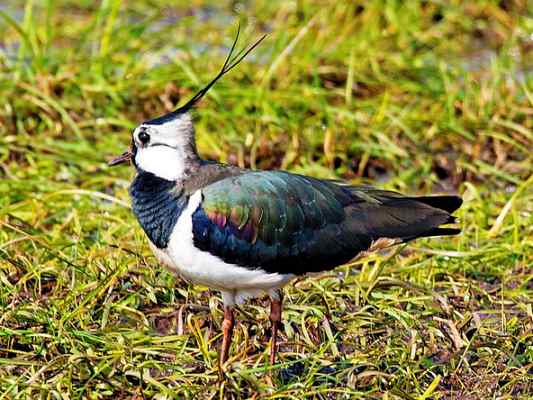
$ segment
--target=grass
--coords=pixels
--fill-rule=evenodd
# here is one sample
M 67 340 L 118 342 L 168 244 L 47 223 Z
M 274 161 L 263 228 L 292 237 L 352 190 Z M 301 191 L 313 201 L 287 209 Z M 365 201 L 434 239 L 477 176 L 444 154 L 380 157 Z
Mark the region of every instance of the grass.
M 209 398 L 524 399 L 533 397 L 533 35 L 532 3 L 523 0 L 463 2 L 459 1 L 277 2 L 175 2 L 170 6 L 164 0 L 42 1 L 4 1 L 0 7 L 0 350 L 0 399 Z M 240 19 L 249 42 L 264 32 L 271 32 L 258 50 L 214 88 L 195 113 L 199 149 L 205 157 L 255 168 L 280 168 L 321 177 L 344 179 L 410 193 L 459 192 L 466 202 L 458 213 L 463 231 L 459 237 L 417 241 L 388 254 L 374 255 L 316 278 L 301 279 L 287 288 L 281 353 L 270 386 L 267 379 L 268 319 L 265 300 L 256 300 L 240 308 L 227 381 L 218 385 L 216 365 L 222 315 L 220 295 L 204 287 L 189 285 L 159 267 L 128 207 L 127 187 L 134 173 L 131 168 L 108 169 L 106 161 L 126 148 L 132 128 L 144 119 L 160 115 L 186 99 L 219 68 Z

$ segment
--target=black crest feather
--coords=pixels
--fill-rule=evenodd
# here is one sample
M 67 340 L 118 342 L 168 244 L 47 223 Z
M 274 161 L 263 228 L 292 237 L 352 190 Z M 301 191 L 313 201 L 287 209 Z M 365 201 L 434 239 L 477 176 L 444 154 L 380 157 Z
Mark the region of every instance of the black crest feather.
M 247 49 L 243 47 L 237 54 L 233 55 L 240 35 L 240 26 L 239 24 L 235 39 L 223 65 L 219 72 L 207 85 L 196 93 L 187 103 L 176 110 L 175 112 L 186 111 L 193 107 L 210 89 L 217 81 L 236 66 L 251 52 L 259 45 L 266 36 L 266 34 L 260 38 Z
M 234 68 L 263 41 L 266 36 L 266 34 L 260 37 L 256 42 L 246 49 L 246 47 L 240 50 L 237 54 L 233 54 L 238 41 L 241 30 L 241 26 L 239 24 L 236 35 L 230 50 L 222 67 L 216 76 L 206 85 L 195 94 L 187 103 L 173 111 L 159 117 L 144 122 L 145 124 L 156 125 L 160 125 L 173 120 L 179 115 L 188 111 L 196 105 L 200 100 L 213 86 L 216 82 Z
M 187 103 L 173 111 L 162 116 L 145 122 L 147 124 L 152 124 L 156 125 L 164 123 L 174 119 L 180 114 L 187 112 L 197 104 L 216 82 L 235 67 L 251 52 L 263 41 L 266 36 L 266 34 L 261 37 L 254 43 L 246 49 L 246 47 L 234 54 L 240 34 L 240 25 L 239 23 L 235 38 L 228 54 L 222 67 L 216 76 L 205 86 L 196 93 Z

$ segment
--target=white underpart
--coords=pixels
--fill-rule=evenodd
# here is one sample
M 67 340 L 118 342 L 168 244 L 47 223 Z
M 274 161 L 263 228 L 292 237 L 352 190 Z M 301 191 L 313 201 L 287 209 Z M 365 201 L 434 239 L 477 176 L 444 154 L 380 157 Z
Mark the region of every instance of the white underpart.
M 188 205 L 179 218 L 174 228 L 167 248 L 163 250 L 152 247 L 157 258 L 174 272 L 193 283 L 202 284 L 215 289 L 221 290 L 224 304 L 228 306 L 242 303 L 247 299 L 261 296 L 267 294 L 274 298 L 278 298 L 278 290 L 294 278 L 293 274 L 268 273 L 261 269 L 250 270 L 243 267 L 227 263 L 207 252 L 197 249 L 193 244 L 192 221 L 192 214 L 199 207 L 202 196 L 199 189 L 190 197 Z
M 149 147 L 138 150 L 135 159 L 138 166 L 145 171 L 150 172 L 159 177 L 172 181 L 177 180 L 183 177 L 185 165 L 184 164 L 184 156 L 179 150 L 164 146 L 157 146 L 153 147 Z

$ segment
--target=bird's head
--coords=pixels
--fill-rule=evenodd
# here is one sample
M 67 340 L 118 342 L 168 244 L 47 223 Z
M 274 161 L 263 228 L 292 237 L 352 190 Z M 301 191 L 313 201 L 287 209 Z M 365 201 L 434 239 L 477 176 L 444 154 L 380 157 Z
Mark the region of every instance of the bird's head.
M 110 161 L 109 165 L 114 166 L 131 160 L 137 169 L 149 172 L 168 180 L 177 180 L 182 175 L 188 160 L 196 159 L 195 134 L 191 116 L 188 111 L 179 109 L 162 116 L 145 122 L 135 128 L 132 133 L 130 148 L 120 156 Z
M 195 134 L 190 111 L 218 80 L 243 60 L 265 37 L 263 36 L 247 49 L 244 49 L 233 55 L 239 36 L 240 29 L 238 29 L 235 39 L 223 66 L 217 75 L 203 88 L 196 93 L 187 103 L 176 110 L 154 119 L 146 121 L 133 130 L 130 148 L 126 152 L 110 161 L 109 166 L 121 164 L 131 160 L 136 168 L 149 172 L 168 180 L 176 180 L 182 177 L 188 160 L 197 158 L 195 142 Z

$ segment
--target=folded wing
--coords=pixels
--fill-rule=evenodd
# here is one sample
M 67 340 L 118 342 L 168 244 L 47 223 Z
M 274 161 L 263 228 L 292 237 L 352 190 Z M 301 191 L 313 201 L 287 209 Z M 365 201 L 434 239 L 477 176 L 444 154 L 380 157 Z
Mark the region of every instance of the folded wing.
M 195 246 L 221 258 L 226 262 L 250 268 L 261 268 L 269 272 L 301 274 L 326 270 L 347 262 L 380 238 L 396 238 L 404 241 L 423 236 L 454 234 L 458 230 L 438 226 L 455 221 L 450 213 L 460 205 L 460 199 L 453 196 L 415 198 L 405 197 L 393 192 L 381 191 L 366 187 L 355 187 L 279 171 L 258 171 L 220 180 L 202 189 L 202 202 L 193 215 L 193 236 Z

